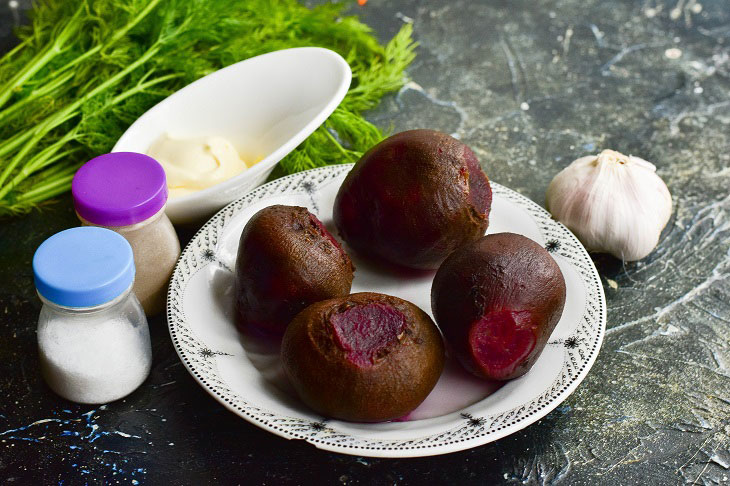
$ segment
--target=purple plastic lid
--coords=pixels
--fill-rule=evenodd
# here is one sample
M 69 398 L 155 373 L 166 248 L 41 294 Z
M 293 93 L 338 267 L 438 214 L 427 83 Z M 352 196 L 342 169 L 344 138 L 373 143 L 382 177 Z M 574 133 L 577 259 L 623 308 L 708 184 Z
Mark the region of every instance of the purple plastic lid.
M 147 155 L 131 152 L 116 152 L 99 156 L 90 160 L 77 171 L 72 181 L 72 192 L 76 211 L 80 217 L 93 224 L 104 226 L 126 226 L 146 220 L 158 212 L 166 204 L 168 193 L 164 169 L 157 161 Z

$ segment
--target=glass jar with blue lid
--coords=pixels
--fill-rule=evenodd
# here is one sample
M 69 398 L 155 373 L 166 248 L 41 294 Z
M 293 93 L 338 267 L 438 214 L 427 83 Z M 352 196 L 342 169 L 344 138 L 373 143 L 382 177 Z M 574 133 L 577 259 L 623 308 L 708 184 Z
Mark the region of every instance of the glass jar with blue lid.
M 151 350 L 148 324 L 141 306 L 132 290 L 135 270 L 132 248 L 125 238 L 113 231 L 98 227 L 77 227 L 55 234 L 40 245 L 32 259 L 36 289 L 43 304 L 39 318 L 37 333 L 41 371 L 51 389 L 68 400 L 83 403 L 104 403 L 124 397 L 133 391 L 147 378 L 151 365 Z

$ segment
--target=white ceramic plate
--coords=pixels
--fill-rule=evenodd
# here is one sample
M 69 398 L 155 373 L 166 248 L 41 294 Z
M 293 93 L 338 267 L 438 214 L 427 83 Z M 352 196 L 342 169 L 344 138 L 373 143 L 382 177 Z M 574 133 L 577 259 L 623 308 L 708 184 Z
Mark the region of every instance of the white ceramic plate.
M 356 455 L 386 457 L 412 457 L 448 453 L 481 445 L 513 433 L 545 416 L 575 390 L 593 364 L 603 339 L 606 319 L 605 298 L 597 271 L 583 246 L 562 224 L 555 222 L 545 210 L 520 194 L 492 182 L 494 196 L 488 233 L 508 231 L 522 234 L 545 246 L 557 261 L 567 282 L 567 299 L 563 316 L 534 367 L 525 375 L 500 386 L 471 378 L 450 360 L 432 395 L 404 421 L 375 424 L 365 424 L 328 420 L 312 412 L 297 399 L 282 374 L 276 345 L 240 335 L 235 328 L 233 313 L 233 272 L 239 238 L 246 221 L 257 211 L 272 204 L 305 205 L 332 231 L 332 207 L 337 190 L 352 165 L 344 165 L 311 170 L 265 184 L 224 208 L 202 227 L 184 250 L 172 277 L 168 298 L 168 323 L 172 340 L 183 363 L 203 388 L 230 410 L 254 424 L 288 439 L 303 439 L 324 450 Z M 413 278 L 377 273 L 350 252 L 357 268 L 352 291 L 377 291 L 409 300 L 430 314 L 430 291 L 433 272 Z
M 215 135 L 222 136 L 231 142 L 246 161 L 261 160 L 251 168 L 232 178 L 207 189 L 169 199 L 166 212 L 174 224 L 204 220 L 223 207 L 264 182 L 276 164 L 322 124 L 342 101 L 351 83 L 351 69 L 343 58 L 331 50 L 313 47 L 304 47 L 275 51 L 245 60 L 216 71 L 179 90 L 150 109 L 131 125 L 113 148 L 113 152 L 127 151 L 146 153 L 153 142 L 166 133 L 175 138 L 194 138 Z

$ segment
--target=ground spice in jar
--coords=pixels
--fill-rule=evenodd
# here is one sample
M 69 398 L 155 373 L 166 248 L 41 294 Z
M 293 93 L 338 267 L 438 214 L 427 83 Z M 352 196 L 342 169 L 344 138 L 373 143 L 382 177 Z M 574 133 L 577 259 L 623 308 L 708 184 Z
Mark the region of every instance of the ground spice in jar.
M 133 288 L 147 315 L 154 315 L 164 310 L 167 285 L 180 253 L 180 244 L 174 229 L 165 212 L 168 190 L 164 171 L 161 165 L 147 155 L 129 152 L 117 152 L 96 157 L 80 168 L 73 179 L 72 190 L 76 212 L 82 224 L 105 227 L 124 236 L 132 247 L 137 274 Z

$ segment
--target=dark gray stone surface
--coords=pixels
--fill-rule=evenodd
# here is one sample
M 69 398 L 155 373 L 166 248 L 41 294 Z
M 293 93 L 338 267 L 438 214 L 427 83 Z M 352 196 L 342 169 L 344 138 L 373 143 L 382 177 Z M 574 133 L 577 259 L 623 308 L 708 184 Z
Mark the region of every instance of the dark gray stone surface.
M 546 187 L 554 174 L 575 158 L 609 148 L 637 155 L 654 162 L 673 195 L 675 211 L 657 250 L 641 262 L 623 265 L 611 258 L 596 258 L 604 283 L 608 307 L 608 331 L 594 369 L 573 396 L 541 423 L 525 431 L 525 452 L 504 458 L 500 468 L 507 480 L 549 482 L 561 478 L 570 483 L 730 483 L 730 55 L 730 3 L 699 1 L 630 2 L 582 1 L 532 2 L 463 2 L 368 2 L 364 18 L 387 36 L 403 21 L 412 21 L 421 48 L 410 71 L 412 82 L 373 115 L 380 125 L 393 122 L 396 131 L 428 125 L 457 135 L 476 151 L 491 178 L 543 204 Z
M 323 453 L 304 443 L 284 441 L 228 413 L 193 382 L 174 353 L 162 319 L 152 320 L 155 361 L 151 378 L 134 395 L 101 409 L 64 403 L 45 388 L 36 368 L 35 321 L 39 307 L 34 295 L 29 261 L 36 246 L 50 234 L 76 223 L 67 197 L 44 211 L 0 223 L 0 478 L 21 482 L 77 484 L 87 482 L 226 483 L 459 484 L 730 484 L 730 3 L 726 0 L 586 1 L 370 0 L 365 6 L 352 8 L 386 40 L 405 22 L 412 22 L 420 46 L 407 86 L 371 114 L 371 120 L 395 130 L 425 127 L 451 132 L 473 147 L 491 178 L 541 203 L 551 177 L 575 158 L 609 148 L 652 160 L 674 196 L 674 213 L 657 249 L 643 261 L 624 265 L 610 257 L 596 256 L 608 303 L 608 329 L 601 353 L 586 380 L 561 406 L 538 423 L 493 444 L 446 456 L 407 460 L 380 460 Z M 0 41 L 12 18 L 0 4 Z

